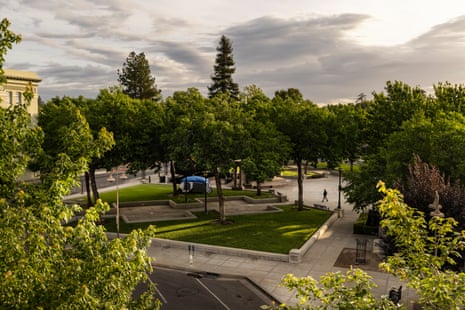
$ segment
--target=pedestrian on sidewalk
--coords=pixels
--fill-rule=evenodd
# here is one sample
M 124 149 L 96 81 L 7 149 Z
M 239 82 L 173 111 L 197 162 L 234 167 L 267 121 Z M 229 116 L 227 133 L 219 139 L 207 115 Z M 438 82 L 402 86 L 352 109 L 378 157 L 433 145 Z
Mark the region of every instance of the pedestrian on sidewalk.
M 328 201 L 327 194 L 328 194 L 326 189 L 324 189 L 323 193 L 323 197 L 322 202 L 326 201 L 327 203 Z

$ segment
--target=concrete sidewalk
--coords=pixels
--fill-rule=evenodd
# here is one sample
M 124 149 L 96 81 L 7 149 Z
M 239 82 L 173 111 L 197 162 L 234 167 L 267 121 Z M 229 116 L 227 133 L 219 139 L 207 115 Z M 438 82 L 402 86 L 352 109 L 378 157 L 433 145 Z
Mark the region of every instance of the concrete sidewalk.
M 147 253 L 155 259 L 155 265 L 174 268 L 180 268 L 195 271 L 211 272 L 225 274 L 246 276 L 279 301 L 290 304 L 296 304 L 295 292 L 291 292 L 279 285 L 282 277 L 290 273 L 300 277 L 311 276 L 318 280 L 320 276 L 328 272 L 345 272 L 349 269 L 333 266 L 344 248 L 356 248 L 357 238 L 372 239 L 367 242 L 371 245 L 373 237 L 368 236 L 354 235 L 352 228 L 357 216 L 352 210 L 351 206 L 345 203 L 341 196 L 341 207 L 344 211 L 344 215 L 336 220 L 332 226 L 312 246 L 304 256 L 302 262 L 298 264 L 244 257 L 234 256 L 205 252 L 196 252 L 191 262 L 188 248 L 185 249 L 153 244 Z M 323 203 L 331 209 L 338 208 L 338 176 L 329 176 L 321 179 L 308 180 L 304 182 L 304 202 L 310 205 L 316 203 L 321 204 L 323 190 L 327 189 L 329 202 Z M 397 279 L 386 273 L 374 271 L 367 271 L 378 286 L 375 290 L 376 296 L 387 295 L 390 289 L 394 287 L 399 287 L 400 283 Z M 291 180 L 289 184 L 276 190 L 287 195 L 290 202 L 297 199 L 296 180 Z M 401 303 L 407 305 L 409 309 L 413 309 L 412 301 L 414 297 L 412 292 L 406 289 L 404 285 Z M 359 265 L 362 270 L 364 265 Z

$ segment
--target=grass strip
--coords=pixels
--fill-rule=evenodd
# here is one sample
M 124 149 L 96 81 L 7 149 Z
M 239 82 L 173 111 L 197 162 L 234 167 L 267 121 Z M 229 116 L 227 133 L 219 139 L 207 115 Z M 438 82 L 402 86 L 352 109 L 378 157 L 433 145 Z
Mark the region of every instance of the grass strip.
M 314 209 L 299 211 L 293 206 L 282 206 L 283 212 L 277 213 L 237 215 L 226 217 L 233 223 L 224 225 L 218 224 L 217 220 L 219 216 L 217 212 L 212 211 L 207 214 L 200 212 L 194 214 L 199 218 L 195 219 L 148 223 L 127 224 L 120 221 L 120 232 L 128 233 L 134 229 L 143 228 L 153 224 L 157 229 L 157 237 L 166 239 L 246 249 L 286 254 L 293 248 L 298 248 L 331 216 L 331 212 L 323 210 Z M 107 231 L 116 231 L 115 223 L 109 219 L 105 224 Z

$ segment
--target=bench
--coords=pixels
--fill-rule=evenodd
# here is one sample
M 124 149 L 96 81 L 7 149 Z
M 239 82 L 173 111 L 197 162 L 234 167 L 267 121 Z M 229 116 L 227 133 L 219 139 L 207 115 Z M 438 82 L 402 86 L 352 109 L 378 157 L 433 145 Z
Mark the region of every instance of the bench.
M 394 288 L 392 288 L 389 292 L 388 298 L 396 305 L 398 305 L 401 299 L 402 295 L 402 287 L 401 285 L 398 289 Z

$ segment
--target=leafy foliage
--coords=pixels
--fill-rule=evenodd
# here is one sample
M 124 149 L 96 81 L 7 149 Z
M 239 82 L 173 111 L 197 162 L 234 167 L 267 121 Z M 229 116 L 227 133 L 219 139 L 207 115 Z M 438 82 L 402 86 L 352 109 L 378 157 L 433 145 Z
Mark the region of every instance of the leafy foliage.
M 161 101 L 161 91 L 156 88 L 155 79 L 151 74 L 150 66 L 143 52 L 138 54 L 133 51 L 127 57 L 122 69 L 118 71 L 118 80 L 123 88 L 123 92 L 132 98 L 141 99 L 148 99 L 156 101 Z
M 233 81 L 232 76 L 235 72 L 234 61 L 232 51 L 233 51 L 232 46 L 230 39 L 223 35 L 220 40 L 218 47 L 216 48 L 217 52 L 214 68 L 214 72 L 211 78 L 213 82 L 208 88 L 209 92 L 210 99 L 219 93 L 223 93 L 228 94 L 234 98 L 234 99 L 238 99 L 239 95 L 239 89 L 238 84 Z
M 455 259 L 465 247 L 465 231 L 456 232 L 457 221 L 452 218 L 433 217 L 427 221 L 424 216 L 423 212 L 418 211 L 403 202 L 403 197 L 398 190 L 387 189 L 381 181 L 377 187 L 385 196 L 378 206 L 382 218 L 381 225 L 386 231 L 387 235 L 393 237 L 398 252 L 394 256 L 389 256 L 386 262 L 380 265 L 384 270 L 398 277 L 402 280 L 407 280 L 409 286 L 417 290 L 419 301 L 426 309 L 459 309 L 465 307 L 465 272 L 455 272 L 445 268 L 446 265 L 455 265 Z
M 246 100 L 242 101 L 241 108 L 249 117 L 246 124 L 247 133 L 242 139 L 243 157 L 241 163 L 241 168 L 245 173 L 249 182 L 256 181 L 257 187 L 257 194 L 260 195 L 261 191 L 261 184 L 267 180 L 272 178 L 280 173 L 283 164 L 289 156 L 290 148 L 289 138 L 276 129 L 276 124 L 270 120 L 271 101 L 257 86 L 250 86 L 245 88 L 246 92 L 244 96 Z
M 0 272 L 2 279 L 0 283 L 0 302 L 2 308 L 15 309 L 122 309 L 157 309 L 160 303 L 153 301 L 153 285 L 148 283 L 149 290 L 137 297 L 133 297 L 134 290 L 138 284 L 148 280 L 148 273 L 152 271 L 150 259 L 145 252 L 153 235 L 153 228 L 146 231 L 135 231 L 124 239 L 109 240 L 102 226 L 98 225 L 100 215 L 109 209 L 109 205 L 99 201 L 85 213 L 74 227 L 64 225 L 82 210 L 76 206 L 68 206 L 63 203 L 63 196 L 68 194 L 76 176 L 85 171 L 90 154 L 85 152 L 78 158 L 82 144 L 82 139 L 88 137 L 89 128 L 85 123 L 81 126 L 74 122 L 64 134 L 75 133 L 67 141 L 57 140 L 52 142 L 59 146 L 54 155 L 49 157 L 46 182 L 35 184 L 25 184 L 17 178 L 24 173 L 29 160 L 40 158 L 43 134 L 39 127 L 32 127 L 27 109 L 32 96 L 26 92 L 26 102 L 8 109 L 0 109 L 0 149 L 5 150 L 0 161 L 1 180 L 0 199 Z M 15 36 L 7 31 L 8 23 L 4 23 L 0 29 L 0 38 Z M 3 65 L 4 46 L 9 45 L 2 41 L 0 51 Z M 75 110 L 67 116 L 75 116 L 77 120 L 83 120 Z
M 373 293 L 373 289 L 377 285 L 372 281 L 370 276 L 360 269 L 351 269 L 344 274 L 340 272 L 334 272 L 327 273 L 321 276 L 319 282 L 311 277 L 298 278 L 291 274 L 284 276 L 280 284 L 290 290 L 296 290 L 296 298 L 299 300 L 296 306 L 282 304 L 274 309 L 298 310 L 309 309 L 350 309 L 354 310 L 389 309 L 399 309 L 386 296 L 382 296 L 379 300 Z
M 11 23 L 7 18 L 3 18 L 0 22 L 0 84 L 5 82 L 6 80 L 3 69 L 3 65 L 5 61 L 5 57 L 9 49 L 12 49 L 13 43 L 19 43 L 22 39 L 21 35 L 16 34 L 9 29 Z
M 326 153 L 329 149 L 327 145 L 328 138 L 326 130 L 328 122 L 328 111 L 320 108 L 310 101 L 295 101 L 301 98 L 295 90 L 289 90 L 288 96 L 281 91 L 278 96 L 273 97 L 274 110 L 274 114 L 271 114 L 278 130 L 286 136 L 290 142 L 290 156 L 294 161 L 298 169 L 298 204 L 299 210 L 303 210 L 303 179 L 302 168 L 304 160 L 315 162 L 320 158 L 325 158 Z
M 389 236 L 393 238 L 396 246 L 396 253 L 379 265 L 382 269 L 406 282 L 409 287 L 416 289 L 419 302 L 424 309 L 462 309 L 465 305 L 465 272 L 455 272 L 445 267 L 456 264 L 454 258 L 459 257 L 465 246 L 465 231 L 456 232 L 457 222 L 452 218 L 433 217 L 429 220 L 425 219 L 423 212 L 418 211 L 404 203 L 402 194 L 398 190 L 386 188 L 384 182 L 378 182 L 378 189 L 384 196 L 377 206 L 382 218 L 381 225 Z M 375 297 L 373 290 L 376 286 L 365 272 L 359 269 L 349 269 L 345 275 L 339 272 L 334 273 L 330 272 L 321 276 L 319 282 L 311 277 L 298 278 L 293 275 L 288 275 L 283 278 L 282 284 L 290 290 L 296 290 L 296 296 L 300 302 L 295 306 L 279 305 L 277 309 L 399 309 L 385 296 Z
M 87 165 L 92 159 L 102 157 L 105 152 L 111 149 L 114 144 L 113 135 L 104 128 L 100 129 L 94 138 L 86 119 L 80 110 L 80 106 L 84 106 L 88 103 L 79 102 L 75 103 L 72 99 L 65 97 L 61 99 L 54 98 L 42 107 L 39 114 L 38 124 L 44 131 L 43 151 L 37 159 L 34 165 L 41 173 L 42 181 L 47 181 L 48 178 L 55 178 L 53 169 L 58 158 L 66 155 L 72 163 L 76 163 L 77 166 L 83 164 Z M 77 179 L 78 175 L 72 175 L 73 179 Z

